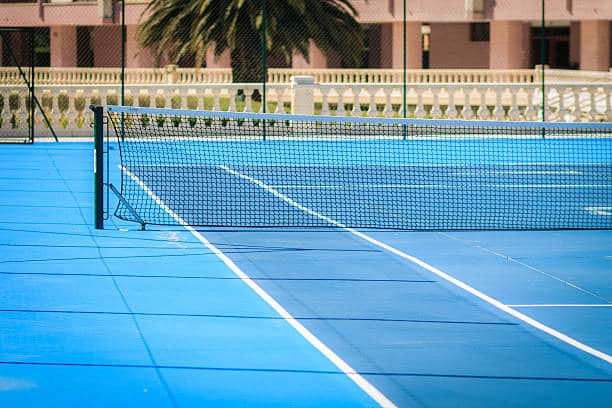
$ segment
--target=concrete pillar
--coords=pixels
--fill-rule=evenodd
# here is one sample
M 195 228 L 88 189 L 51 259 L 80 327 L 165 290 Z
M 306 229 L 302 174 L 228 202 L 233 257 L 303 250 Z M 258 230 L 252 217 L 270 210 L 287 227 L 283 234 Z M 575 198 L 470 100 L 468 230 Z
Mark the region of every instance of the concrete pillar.
M 610 24 L 609 20 L 582 20 L 580 28 L 580 70 L 604 71 L 608 71 L 610 66 Z
M 407 22 L 406 27 L 406 63 L 407 69 L 418 69 L 422 68 L 422 45 L 421 22 Z M 392 69 L 403 69 L 403 55 L 404 51 L 403 44 L 404 33 L 403 28 L 403 22 L 391 22 L 391 40 L 388 46 L 391 50 Z
M 314 77 L 310 76 L 291 76 L 291 82 L 292 96 L 291 101 L 293 114 L 314 115 Z
M 77 26 L 52 26 L 50 29 L 50 67 L 77 67 Z
M 94 50 L 94 67 L 121 67 L 121 30 L 120 26 L 98 26 L 93 30 L 92 37 L 92 46 Z
M 489 69 L 520 69 L 529 68 L 531 43 L 530 45 L 530 27 L 529 23 L 517 21 L 506 21 L 492 20 L 490 24 L 489 63 Z
M 207 49 L 205 58 L 206 62 L 206 68 L 231 68 L 231 55 L 230 51 L 226 49 L 221 55 L 217 56 L 215 53 L 214 45 Z
M 571 66 L 579 66 L 580 60 L 580 22 L 571 22 L 570 25 L 569 51 L 569 60 Z
M 126 28 L 126 67 L 131 68 L 149 68 L 155 66 L 155 59 L 151 51 L 140 46 L 137 40 L 137 31 L 138 27 L 135 25 L 128 25 Z
M 292 68 L 297 69 L 322 69 L 329 68 L 328 59 L 311 39 L 309 47 L 309 62 L 300 54 L 296 52 L 293 53 L 292 58 Z

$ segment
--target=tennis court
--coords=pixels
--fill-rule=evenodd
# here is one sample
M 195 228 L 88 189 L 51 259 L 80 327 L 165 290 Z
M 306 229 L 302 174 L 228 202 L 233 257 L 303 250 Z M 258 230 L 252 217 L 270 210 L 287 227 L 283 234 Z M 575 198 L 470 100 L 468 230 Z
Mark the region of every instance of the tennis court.
M 415 132 L 415 127 L 388 125 L 384 132 L 372 132 L 372 126 L 335 125 L 304 140 L 308 127 L 297 120 L 268 127 L 265 141 L 260 128 L 200 122 L 198 130 L 213 129 L 218 139 L 194 131 L 188 114 L 180 124 L 154 110 L 143 112 L 158 123 L 126 121 L 122 141 L 107 144 L 106 182 L 119 187 L 124 203 L 109 191 L 105 229 L 94 229 L 93 143 L 74 143 L 3 146 L 0 150 L 1 307 L 0 402 L 7 406 L 39 405 L 138 406 L 512 406 L 605 407 L 612 391 L 612 169 L 610 124 L 549 127 L 543 138 L 540 127 L 481 134 L 472 129 L 452 134 Z

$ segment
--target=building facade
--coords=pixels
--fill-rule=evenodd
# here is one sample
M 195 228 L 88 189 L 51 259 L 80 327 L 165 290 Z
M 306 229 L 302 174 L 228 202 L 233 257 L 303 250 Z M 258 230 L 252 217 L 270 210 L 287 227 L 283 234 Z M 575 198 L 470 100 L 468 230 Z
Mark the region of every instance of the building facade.
M 367 46 L 360 66 L 347 68 L 402 68 L 404 63 L 404 40 L 406 45 L 406 64 L 408 68 L 505 69 L 531 68 L 541 62 L 542 7 L 539 0 L 406 0 L 406 21 L 404 25 L 404 0 L 352 0 L 358 12 L 358 21 L 363 25 Z M 0 0 L 0 27 L 36 27 L 35 56 L 37 65 L 56 67 L 118 67 L 121 63 L 121 4 L 113 0 Z M 545 63 L 554 68 L 568 68 L 595 71 L 608 71 L 612 65 L 612 0 L 545 0 Z M 147 0 L 126 0 L 126 66 L 131 68 L 160 66 L 170 63 L 177 63 L 182 66 L 193 66 L 194 58 L 184 58 L 180 61 L 165 61 L 155 58 L 150 51 L 141 47 L 136 38 L 138 24 L 146 18 Z M 338 68 L 342 65 L 334 55 L 325 55 L 311 42 L 309 60 L 295 53 L 289 62 L 271 55 L 269 66 L 301 68 Z M 205 67 L 224 68 L 231 66 L 229 52 L 216 57 L 213 50 L 208 50 L 204 63 Z M 29 58 L 24 52 L 25 47 L 19 33 L 4 35 L 5 42 L 10 41 L 11 52 L 22 60 Z M 0 40 L 0 65 L 12 65 L 7 45 Z

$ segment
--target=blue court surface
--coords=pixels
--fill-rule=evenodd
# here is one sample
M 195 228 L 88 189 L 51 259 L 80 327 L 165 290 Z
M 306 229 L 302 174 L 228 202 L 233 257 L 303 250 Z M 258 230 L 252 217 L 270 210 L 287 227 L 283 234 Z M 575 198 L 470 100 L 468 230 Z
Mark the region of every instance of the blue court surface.
M 137 224 L 110 217 L 103 231 L 94 229 L 93 143 L 36 144 L 0 146 L 0 407 L 139 407 L 276 406 L 351 407 L 388 406 L 411 407 L 609 407 L 612 397 L 612 230 L 419 232 L 338 228 L 276 228 L 148 227 L 142 232 Z M 612 223 L 612 197 L 589 213 L 604 225 Z M 110 170 L 115 183 L 121 177 L 115 164 Z

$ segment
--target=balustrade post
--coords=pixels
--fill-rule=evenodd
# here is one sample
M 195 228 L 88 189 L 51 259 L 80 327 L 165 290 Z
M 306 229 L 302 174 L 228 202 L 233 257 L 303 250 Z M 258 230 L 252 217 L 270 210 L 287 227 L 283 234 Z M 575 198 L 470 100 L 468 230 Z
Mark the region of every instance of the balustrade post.
M 49 115 L 48 116 L 52 126 L 56 126 L 60 124 L 61 114 L 59 107 L 59 95 L 61 95 L 61 92 L 59 92 L 55 95 L 51 95 L 51 104 L 51 114 Z
M 228 110 L 231 111 L 235 112 L 237 110 L 236 107 L 236 100 L 237 94 L 236 92 L 235 94 L 233 89 L 228 90 L 229 99 L 229 103 Z M 244 90 L 245 98 L 245 105 L 246 103 L 246 90 Z
M 193 90 L 193 95 L 196 99 L 196 107 L 194 107 L 198 110 L 204 110 L 203 95 L 198 95 L 198 93 L 196 89 Z
M 67 118 L 67 129 L 76 130 L 77 128 L 77 119 L 80 113 L 77 109 L 77 98 L 83 98 L 83 91 L 79 89 L 74 92 L 68 92 L 68 104 L 66 116 Z
M 376 97 L 376 90 L 377 89 L 373 88 L 369 91 L 369 107 L 367 112 L 367 116 L 372 117 L 377 116 Z
M 589 93 L 590 97 L 590 120 L 592 121 L 596 121 L 598 116 L 596 98 L 596 88 L 587 88 L 587 92 Z
M 213 98 L 213 105 L 212 110 L 215 111 L 219 111 L 220 109 L 220 90 L 214 89 L 212 90 Z
M 167 65 L 165 68 L 166 79 L 166 83 L 170 84 L 174 84 L 177 83 L 178 75 L 177 69 L 178 67 L 179 66 L 171 64 L 173 65 Z
M 528 88 L 527 90 L 526 88 L 527 99 L 526 103 L 527 103 L 524 114 L 526 120 L 531 120 L 535 118 L 537 114 L 535 109 L 534 102 L 534 97 L 535 92 L 534 88 Z
M 293 76 L 291 79 L 291 96 L 292 114 L 301 114 L 310 115 L 314 114 L 314 77 L 310 76 Z
M 442 112 L 440 107 L 439 98 L 440 92 L 436 92 L 436 90 L 431 89 L 433 97 L 432 106 L 430 113 L 431 118 L 437 119 L 441 117 L 442 116 Z M 441 88 L 440 91 L 442 90 Z
M 573 115 L 574 120 L 579 121 L 581 120 L 580 94 L 580 92 L 579 88 L 573 87 L 572 91 L 573 99 L 573 105 L 571 111 L 572 117 Z
M 279 114 L 284 113 L 283 95 L 279 90 L 275 89 L 274 92 L 276 99 L 277 104 L 274 112 L 275 114 Z
M 508 118 L 513 121 L 518 120 L 519 116 L 519 111 L 517 103 L 518 93 L 522 90 L 520 89 L 516 89 L 515 91 L 511 89 L 511 105 L 508 111 Z
M 360 97 L 359 99 L 361 89 L 359 88 L 361 87 L 354 87 L 352 88 L 351 88 L 353 95 L 353 108 L 351 112 L 352 117 L 353 116 L 360 116 L 361 111 L 360 106 Z
M 252 96 L 254 92 L 254 88 L 246 88 L 245 90 L 244 88 L 245 105 L 244 112 L 251 112 L 253 111 L 252 104 Z
M 39 126 L 43 124 L 44 122 L 43 115 L 40 109 L 36 105 L 35 109 L 34 120 L 35 126 Z M 2 126 L 6 127 L 6 119 L 4 115 L 4 112 L 6 112 L 8 107 L 8 102 L 5 98 L 4 105 L 4 110 L 2 117 L 3 121 L 2 119 L 3 124 Z M 41 95 L 38 91 L 35 96 L 41 101 Z
M 505 119 L 505 113 L 502 101 L 502 97 L 503 93 L 506 89 L 502 88 L 493 88 L 494 91 L 496 95 L 496 103 L 494 109 L 494 116 L 496 120 L 500 120 L 500 121 Z
M 386 93 L 383 87 L 383 92 L 385 96 L 385 106 L 383 111 L 383 115 L 386 117 L 393 117 L 392 98 L 393 89 L 389 89 Z
M 455 95 L 456 89 L 452 88 L 448 88 L 447 90 L 448 94 L 448 105 L 446 110 L 445 115 L 447 118 L 452 119 L 456 118 L 458 113 L 455 104 Z
M 558 104 L 557 109 L 552 120 L 563 121 L 564 116 L 565 114 L 565 108 L 564 93 L 565 89 L 562 87 L 560 87 L 555 89 L 557 93 L 558 97 Z
M 329 109 L 328 94 L 329 92 L 325 87 L 321 86 L 320 88 L 322 96 L 322 102 L 321 115 L 329 115 L 330 113 Z
M 423 101 L 423 94 L 425 90 L 425 88 L 419 87 L 414 87 L 415 91 L 417 94 L 417 102 L 414 114 L 416 118 L 422 118 L 424 117 L 426 112 L 425 111 Z M 404 108 L 402 103 L 402 107 L 401 112 L 403 114 L 403 110 Z M 408 113 L 409 112 L 406 112 L 406 117 Z M 407 110 L 407 105 L 406 108 Z
M 471 89 L 467 89 L 464 87 L 462 91 L 464 96 L 464 102 L 463 107 L 461 113 L 461 117 L 464 119 L 471 119 L 473 116 L 473 112 L 471 106 L 471 94 L 472 90 Z
M 607 93 L 605 88 L 603 88 L 604 108 L 604 120 L 608 121 L 612 121 L 612 91 L 611 93 Z M 611 71 L 612 73 L 612 68 Z
M 337 107 L 336 114 L 338 116 L 346 116 L 345 112 L 344 101 L 344 90 L 340 89 L 341 90 L 337 91 L 338 97 Z
M 478 118 L 483 120 L 488 119 L 489 115 L 489 114 L 486 102 L 486 96 L 488 88 L 478 88 L 478 90 L 480 94 L 480 104 L 477 113 Z

